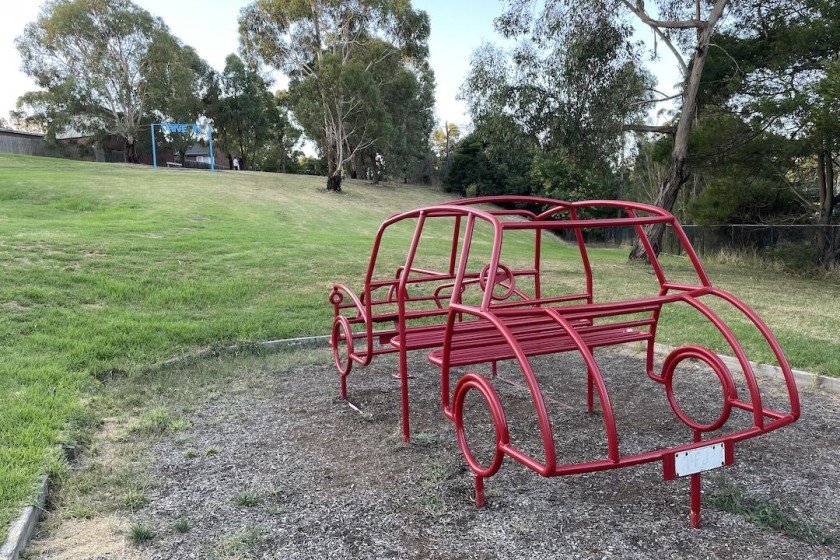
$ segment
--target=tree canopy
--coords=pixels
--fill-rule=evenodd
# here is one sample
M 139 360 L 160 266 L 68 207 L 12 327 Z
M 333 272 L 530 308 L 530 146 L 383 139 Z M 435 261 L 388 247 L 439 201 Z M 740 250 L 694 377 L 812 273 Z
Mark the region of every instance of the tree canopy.
M 328 169 L 327 189 L 339 191 L 344 168 L 367 150 L 382 142 L 399 122 L 396 108 L 388 105 L 388 84 L 382 81 L 381 68 L 413 68 L 423 72 L 423 64 L 428 55 L 429 20 L 425 12 L 414 10 L 408 0 L 257 0 L 243 10 L 239 20 L 243 52 L 271 67 L 284 71 L 291 79 L 290 89 L 295 117 L 326 158 Z
M 118 135 L 125 140 L 127 161 L 137 162 L 136 143 L 141 124 L 150 114 L 179 115 L 196 109 L 195 101 L 207 76 L 208 67 L 192 50 L 173 37 L 163 22 L 128 0 L 47 0 L 35 21 L 28 24 L 16 44 L 22 58 L 24 70 L 43 90 L 25 94 L 18 102 L 21 113 L 40 123 L 51 137 L 65 128 L 85 133 Z

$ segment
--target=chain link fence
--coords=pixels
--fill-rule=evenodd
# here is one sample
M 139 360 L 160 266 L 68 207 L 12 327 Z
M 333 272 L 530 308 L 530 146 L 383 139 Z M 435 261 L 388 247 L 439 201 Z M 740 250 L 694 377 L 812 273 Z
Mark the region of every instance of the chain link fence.
M 810 255 L 814 255 L 823 241 L 840 248 L 840 225 L 774 225 L 755 224 L 707 225 L 682 225 L 692 245 L 699 254 L 715 253 L 723 251 L 746 252 L 773 258 L 783 251 L 787 252 L 796 251 Z M 620 245 L 630 246 L 636 242 L 637 235 L 633 227 L 621 227 L 587 232 L 588 241 L 595 244 Z M 671 227 L 667 226 L 663 242 L 662 252 L 678 255 L 684 253 Z M 574 241 L 573 236 L 565 231 L 563 237 L 569 241 Z

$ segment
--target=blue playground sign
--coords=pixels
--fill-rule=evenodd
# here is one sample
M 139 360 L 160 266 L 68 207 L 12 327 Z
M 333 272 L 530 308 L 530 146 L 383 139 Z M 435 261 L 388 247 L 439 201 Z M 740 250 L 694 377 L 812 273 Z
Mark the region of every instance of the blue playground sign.
M 198 135 L 204 134 L 209 142 L 209 152 L 211 171 L 215 171 L 215 156 L 213 146 L 212 123 L 205 124 L 189 123 L 151 123 L 151 130 L 153 167 L 157 168 L 156 146 L 155 135 L 155 126 L 159 127 L 164 134 L 173 133 L 192 133 Z

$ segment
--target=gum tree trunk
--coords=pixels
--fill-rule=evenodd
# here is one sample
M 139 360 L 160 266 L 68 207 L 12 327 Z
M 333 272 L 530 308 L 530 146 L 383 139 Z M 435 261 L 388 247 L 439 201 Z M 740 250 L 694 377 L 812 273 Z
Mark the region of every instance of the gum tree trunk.
M 698 29 L 697 43 L 685 76 L 682 94 L 682 101 L 680 117 L 674 132 L 674 144 L 672 150 L 668 175 L 661 185 L 655 204 L 670 212 L 673 208 L 681 188 L 687 181 L 690 175 L 688 163 L 688 150 L 690 133 L 698 111 L 697 96 L 704 66 L 707 56 L 711 37 L 726 5 L 728 0 L 717 0 L 707 20 Z M 660 253 L 665 230 L 665 224 L 652 224 L 644 228 L 656 256 Z M 637 240 L 629 256 L 631 260 L 648 260 L 641 242 Z M 652 129 L 662 127 L 647 127 Z
M 832 223 L 832 219 L 835 207 L 840 201 L 840 195 L 834 193 L 834 184 L 835 180 L 834 165 L 831 151 L 824 149 L 819 152 L 817 160 L 817 169 L 820 207 L 819 212 L 819 222 L 821 226 L 817 240 L 818 260 L 820 265 L 827 268 L 833 266 L 838 261 L 838 240 Z
M 125 147 L 125 151 L 124 158 L 127 163 L 139 163 L 139 158 L 136 151 L 136 142 L 134 138 L 126 138 Z

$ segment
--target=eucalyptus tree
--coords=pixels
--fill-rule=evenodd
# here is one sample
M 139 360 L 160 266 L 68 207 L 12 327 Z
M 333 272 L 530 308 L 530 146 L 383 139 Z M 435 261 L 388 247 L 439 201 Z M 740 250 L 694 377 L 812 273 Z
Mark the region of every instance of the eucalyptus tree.
M 360 61 L 366 64 L 374 60 L 381 60 L 380 64 L 371 65 L 371 70 L 363 75 L 370 80 L 370 88 L 366 96 L 366 109 L 348 117 L 348 125 L 357 132 L 348 136 L 346 141 L 348 153 L 354 152 L 360 157 L 349 160 L 351 177 L 357 176 L 360 168 L 363 174 L 377 184 L 383 174 L 407 182 L 408 176 L 416 171 L 429 154 L 430 147 L 429 140 L 434 121 L 434 75 L 426 60 L 404 60 L 400 51 L 386 41 L 373 41 Z M 365 142 L 370 136 L 376 138 L 365 149 L 355 150 L 356 146 Z
M 252 167 L 254 156 L 272 136 L 273 128 L 279 124 L 281 116 L 277 109 L 276 100 L 269 88 L 271 82 L 264 77 L 256 67 L 247 63 L 235 54 L 231 54 L 226 59 L 226 65 L 220 77 L 220 97 L 216 105 L 209 109 L 218 130 L 222 147 L 231 155 L 235 154 L 243 162 L 242 167 Z
M 792 191 L 813 222 L 823 225 L 819 239 L 819 261 L 824 265 L 834 265 L 840 258 L 840 236 L 833 233 L 840 218 L 840 194 L 838 190 L 840 158 L 840 3 L 830 0 L 745 0 L 733 5 L 732 15 L 722 28 L 709 61 L 708 73 L 700 93 L 702 103 L 736 115 L 751 124 L 741 136 L 741 144 L 769 134 L 781 139 L 760 154 L 761 159 L 774 168 L 777 183 Z
M 296 95 L 295 116 L 326 158 L 328 167 L 327 190 L 340 191 L 344 165 L 378 141 L 378 115 L 384 110 L 379 85 L 373 77 L 373 69 L 386 63 L 392 50 L 406 60 L 424 60 L 428 55 L 429 20 L 425 12 L 414 10 L 409 0 L 257 0 L 242 10 L 239 21 L 243 52 L 291 76 L 290 93 Z M 382 42 L 390 44 L 388 51 L 378 58 L 364 57 L 367 52 Z
M 159 122 L 195 123 L 208 115 L 209 109 L 218 98 L 219 85 L 216 73 L 207 62 L 200 58 L 193 48 L 182 44 L 178 39 L 169 35 L 162 35 L 151 47 L 149 55 L 151 72 L 148 86 L 149 94 L 149 118 Z M 167 145 L 183 160 L 188 149 L 196 141 L 192 133 L 169 132 L 160 142 L 161 147 Z
M 457 124 L 446 121 L 443 126 L 434 130 L 432 134 L 432 147 L 438 162 L 438 170 L 442 176 L 446 176 L 450 167 L 451 161 L 451 154 L 461 137 L 461 131 Z
M 520 22 L 514 28 L 509 20 L 499 19 L 496 23 L 502 32 L 520 40 L 512 50 L 485 43 L 473 53 L 470 70 L 461 91 L 475 125 L 475 132 L 485 143 L 485 155 L 507 179 L 509 192 L 525 193 L 528 188 L 541 194 L 566 198 L 608 195 L 614 185 L 613 177 L 623 145 L 622 123 L 638 115 L 642 109 L 634 101 L 643 95 L 651 80 L 642 69 L 637 52 L 627 44 L 633 28 L 609 18 L 594 18 L 559 34 L 544 28 L 536 22 Z M 586 181 L 576 183 L 575 178 L 586 176 Z
M 273 142 L 276 143 L 278 160 L 278 171 L 282 173 L 287 173 L 294 158 L 296 153 L 295 149 L 302 135 L 302 131 L 293 122 L 291 111 L 290 97 L 288 91 L 281 90 L 275 93 L 275 104 L 278 117 L 271 135 Z
M 24 95 L 19 102 L 21 113 L 27 113 L 51 127 L 50 134 L 54 135 L 56 127 L 68 127 L 80 132 L 118 135 L 124 139 L 126 161 L 137 162 L 136 142 L 141 125 L 152 110 L 151 99 L 161 74 L 182 62 L 181 53 L 182 45 L 172 37 L 164 22 L 128 0 L 47 0 L 34 22 L 28 24 L 15 43 L 22 59 L 22 68 L 43 90 Z
M 543 37 L 564 39 L 584 28 L 597 29 L 599 21 L 617 28 L 626 28 L 628 22 L 634 20 L 651 29 L 655 44 L 662 43 L 673 59 L 683 77 L 679 92 L 671 96 L 655 91 L 656 97 L 645 95 L 632 102 L 640 105 L 676 100 L 678 107 L 678 116 L 674 122 L 652 125 L 629 121 L 624 130 L 664 133 L 673 136 L 669 170 L 660 187 L 655 203 L 668 210 L 672 209 L 682 186 L 689 179 L 689 137 L 697 112 L 697 97 L 704 66 L 713 36 L 730 0 L 654 0 L 652 9 L 642 0 L 547 0 L 540 2 L 533 0 L 509 0 L 507 10 L 497 21 L 497 27 L 508 37 L 530 32 Z M 647 228 L 654 250 L 659 252 L 664 231 L 664 224 L 656 224 Z M 631 258 L 644 258 L 644 248 L 638 243 L 631 253 Z M 627 33 L 623 38 L 626 48 L 632 48 L 634 39 Z

